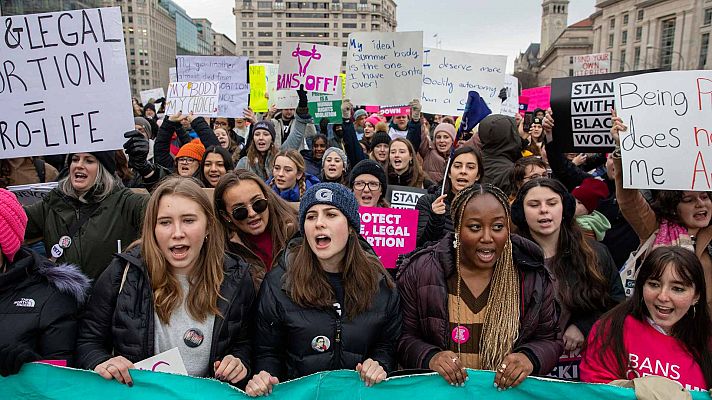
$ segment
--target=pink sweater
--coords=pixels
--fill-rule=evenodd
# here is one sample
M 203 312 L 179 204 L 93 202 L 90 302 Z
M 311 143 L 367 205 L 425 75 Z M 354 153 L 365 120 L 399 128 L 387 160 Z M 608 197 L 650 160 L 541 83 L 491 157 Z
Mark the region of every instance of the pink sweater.
M 580 365 L 580 377 L 583 382 L 606 383 L 619 379 L 633 379 L 639 377 L 651 375 L 662 376 L 678 382 L 690 390 L 708 390 L 700 367 L 678 339 L 660 333 L 646 321 L 640 321 L 628 315 L 624 323 L 624 344 L 629 358 L 628 369 L 625 376 L 621 376 L 616 373 L 616 363 L 613 351 L 609 349 L 603 356 L 604 363 L 593 355 L 599 353 L 601 346 L 601 342 L 594 342 L 596 332 L 600 326 L 600 321 L 596 323 L 588 337 L 588 344 Z

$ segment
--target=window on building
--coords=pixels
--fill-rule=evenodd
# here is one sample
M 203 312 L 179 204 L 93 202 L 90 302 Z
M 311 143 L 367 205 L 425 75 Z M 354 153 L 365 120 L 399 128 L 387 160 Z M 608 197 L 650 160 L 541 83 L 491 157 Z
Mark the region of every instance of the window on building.
M 270 12 L 258 12 L 257 15 L 258 17 L 263 18 L 272 18 L 272 13 Z
M 569 64 L 573 64 L 573 60 L 574 58 L 575 57 L 571 56 L 569 58 Z
M 702 35 L 700 52 L 698 65 L 698 69 L 705 69 L 707 65 L 708 52 L 709 48 L 710 37 L 710 33 L 706 33 Z
M 622 45 L 626 45 L 627 43 L 627 30 L 623 30 L 621 36 L 621 43 Z
M 637 70 L 640 68 L 640 64 L 641 48 L 639 47 L 635 47 L 634 52 L 634 59 L 633 70 Z
M 262 51 L 258 51 L 258 56 L 273 56 L 273 51 L 269 50 L 260 50 Z
M 287 22 L 286 25 L 287 28 L 327 28 L 329 27 L 329 23 L 313 22 Z
M 271 41 L 258 41 L 258 46 L 263 47 L 271 47 L 273 46 L 273 42 Z
M 635 40 L 636 42 L 640 42 L 642 39 L 642 32 L 643 28 L 641 27 L 637 27 L 635 31 Z
M 282 26 L 282 22 L 277 22 L 277 25 L 275 25 L 279 28 L 283 27 Z
M 609 27 L 610 29 L 614 29 L 615 27 L 615 18 L 611 18 L 609 22 Z
M 247 28 L 247 23 L 246 21 L 242 21 L 242 26 L 243 28 Z
M 706 9 L 704 13 L 704 20 L 703 25 L 708 25 L 712 24 L 712 8 L 708 8 L 710 9 Z
M 357 24 L 353 23 L 343 23 L 342 25 L 344 29 L 355 29 L 357 28 Z
M 569 77 L 573 77 L 574 75 L 574 71 L 573 69 L 569 69 Z
M 270 1 L 257 1 L 258 9 L 271 9 L 272 7 L 272 2 Z
M 676 20 L 673 18 L 661 22 L 660 56 L 659 63 L 660 68 L 669 70 L 672 66 L 673 53 L 674 47 L 674 39 Z
M 614 35 L 612 32 L 610 35 L 609 33 L 608 48 L 609 48 L 613 47 L 614 43 Z
M 623 17 L 623 24 L 624 26 L 628 24 L 629 22 L 629 14 L 624 14 Z
M 243 41 L 243 47 L 247 47 L 248 46 L 248 42 L 247 41 Z
M 248 25 L 250 28 L 254 27 L 253 22 L 249 22 Z
M 620 65 L 619 70 L 620 72 L 624 72 L 626 68 L 626 50 L 624 49 L 620 51 Z
M 642 21 L 644 17 L 644 9 L 639 9 L 637 12 L 637 21 Z
M 361 29 L 364 30 L 366 29 L 366 24 L 364 23 L 361 24 Z
M 342 32 L 342 37 L 344 38 L 348 38 L 349 34 L 348 32 L 344 32 L 343 34 Z
M 271 32 L 258 32 L 258 37 L 272 37 L 273 35 L 273 33 Z
M 273 27 L 273 23 L 271 21 L 267 22 L 265 21 L 262 21 L 258 22 L 257 26 L 261 28 L 269 28 Z
M 286 37 L 312 37 L 310 38 L 317 37 L 329 37 L 329 33 L 327 32 L 286 32 Z
M 357 14 L 348 14 L 344 13 L 346 14 L 342 14 L 342 18 L 345 19 L 357 19 Z
M 342 6 L 344 10 L 356 10 L 357 6 L 357 4 L 355 3 L 348 3 L 344 2 Z
M 337 23 L 333 23 L 333 26 L 334 28 L 338 28 L 339 24 Z

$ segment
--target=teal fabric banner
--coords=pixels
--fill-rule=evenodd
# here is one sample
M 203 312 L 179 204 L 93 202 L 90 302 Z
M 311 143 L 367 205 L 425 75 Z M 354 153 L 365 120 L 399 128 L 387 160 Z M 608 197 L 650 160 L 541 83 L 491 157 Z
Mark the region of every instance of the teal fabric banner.
M 454 387 L 449 385 L 439 376 L 432 374 L 393 378 L 372 387 L 365 387 L 354 371 L 341 370 L 316 374 L 275 386 L 269 400 L 352 400 L 439 399 L 462 400 L 468 399 L 535 400 L 553 399 L 600 400 L 604 399 L 635 400 L 634 390 L 605 385 L 574 383 L 533 378 L 526 379 L 519 387 L 500 392 L 493 386 L 494 373 L 486 371 L 468 371 L 470 378 L 464 387 Z M 201 379 L 147 371 L 131 370 L 135 386 L 129 387 L 114 381 L 107 381 L 94 372 L 56 367 L 39 364 L 24 365 L 20 374 L 0 379 L 0 399 L 47 400 L 71 399 L 82 400 L 158 400 L 162 399 L 181 400 L 248 400 L 247 395 L 227 384 L 209 379 Z M 693 399 L 710 400 L 710 395 L 705 392 L 693 392 Z

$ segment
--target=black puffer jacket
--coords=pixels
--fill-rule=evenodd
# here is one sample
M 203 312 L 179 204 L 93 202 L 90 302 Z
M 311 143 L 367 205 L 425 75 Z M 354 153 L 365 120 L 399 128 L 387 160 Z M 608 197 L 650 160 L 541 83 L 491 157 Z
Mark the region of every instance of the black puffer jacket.
M 380 282 L 380 288 L 369 310 L 351 320 L 339 316 L 335 309 L 302 308 L 291 301 L 284 286 L 283 277 L 289 266 L 287 261 L 294 246 L 303 240 L 299 237 L 291 240 L 273 268 L 266 276 L 259 293 L 256 314 L 256 329 L 253 336 L 255 358 L 254 367 L 255 373 L 264 370 L 284 381 L 327 370 L 354 369 L 358 363 L 370 358 L 377 361 L 388 373 L 396 368 L 395 355 L 396 347 L 401 328 L 401 316 L 397 289 L 386 286 L 385 275 Z M 319 335 L 328 338 L 328 349 L 320 352 L 313 348 L 313 343 Z M 371 249 L 363 240 L 361 246 Z
M 443 235 L 454 230 L 454 225 L 451 216 L 451 203 L 455 196 L 451 192 L 445 199 L 445 214 L 437 214 L 432 211 L 432 204 L 440 195 L 440 191 L 434 193 L 429 193 L 424 195 L 419 198 L 415 208 L 419 211 L 418 220 L 417 243 L 418 247 L 424 246 L 426 243 L 442 239 Z
M 93 370 L 97 365 L 115 356 L 123 356 L 132 362 L 138 362 L 154 355 L 155 330 L 153 293 L 146 267 L 140 256 L 140 248 L 136 247 L 124 253 L 118 254 L 97 281 L 80 322 L 76 357 L 77 365 L 81 368 Z M 224 261 L 225 276 L 221 286 L 218 307 L 224 318 L 216 316 L 212 335 L 212 346 L 210 352 L 210 364 L 230 354 L 240 359 L 249 370 L 250 350 L 248 332 L 251 316 L 250 312 L 255 296 L 255 291 L 248 270 L 248 266 L 241 261 L 225 256 Z M 122 278 L 127 266 L 126 277 L 121 291 Z M 212 364 L 207 370 L 213 371 Z
M 66 360 L 71 366 L 77 332 L 77 311 L 84 301 L 90 282 L 88 278 L 80 272 L 78 267 L 71 265 L 56 265 L 27 248 L 21 248 L 6 273 L 0 273 L 0 326 L 3 330 L 0 334 L 0 345 L 25 345 L 37 353 L 44 359 Z

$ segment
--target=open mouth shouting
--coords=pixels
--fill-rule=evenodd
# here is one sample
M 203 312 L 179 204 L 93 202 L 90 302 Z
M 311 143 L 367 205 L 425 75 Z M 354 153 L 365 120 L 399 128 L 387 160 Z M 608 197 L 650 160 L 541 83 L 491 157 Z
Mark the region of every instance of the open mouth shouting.
M 190 247 L 186 245 L 177 245 L 169 247 L 172 256 L 175 261 L 181 261 L 186 259 L 187 258 Z
M 322 250 L 328 248 L 331 242 L 331 238 L 328 235 L 322 234 L 315 236 L 315 241 L 316 249 Z

